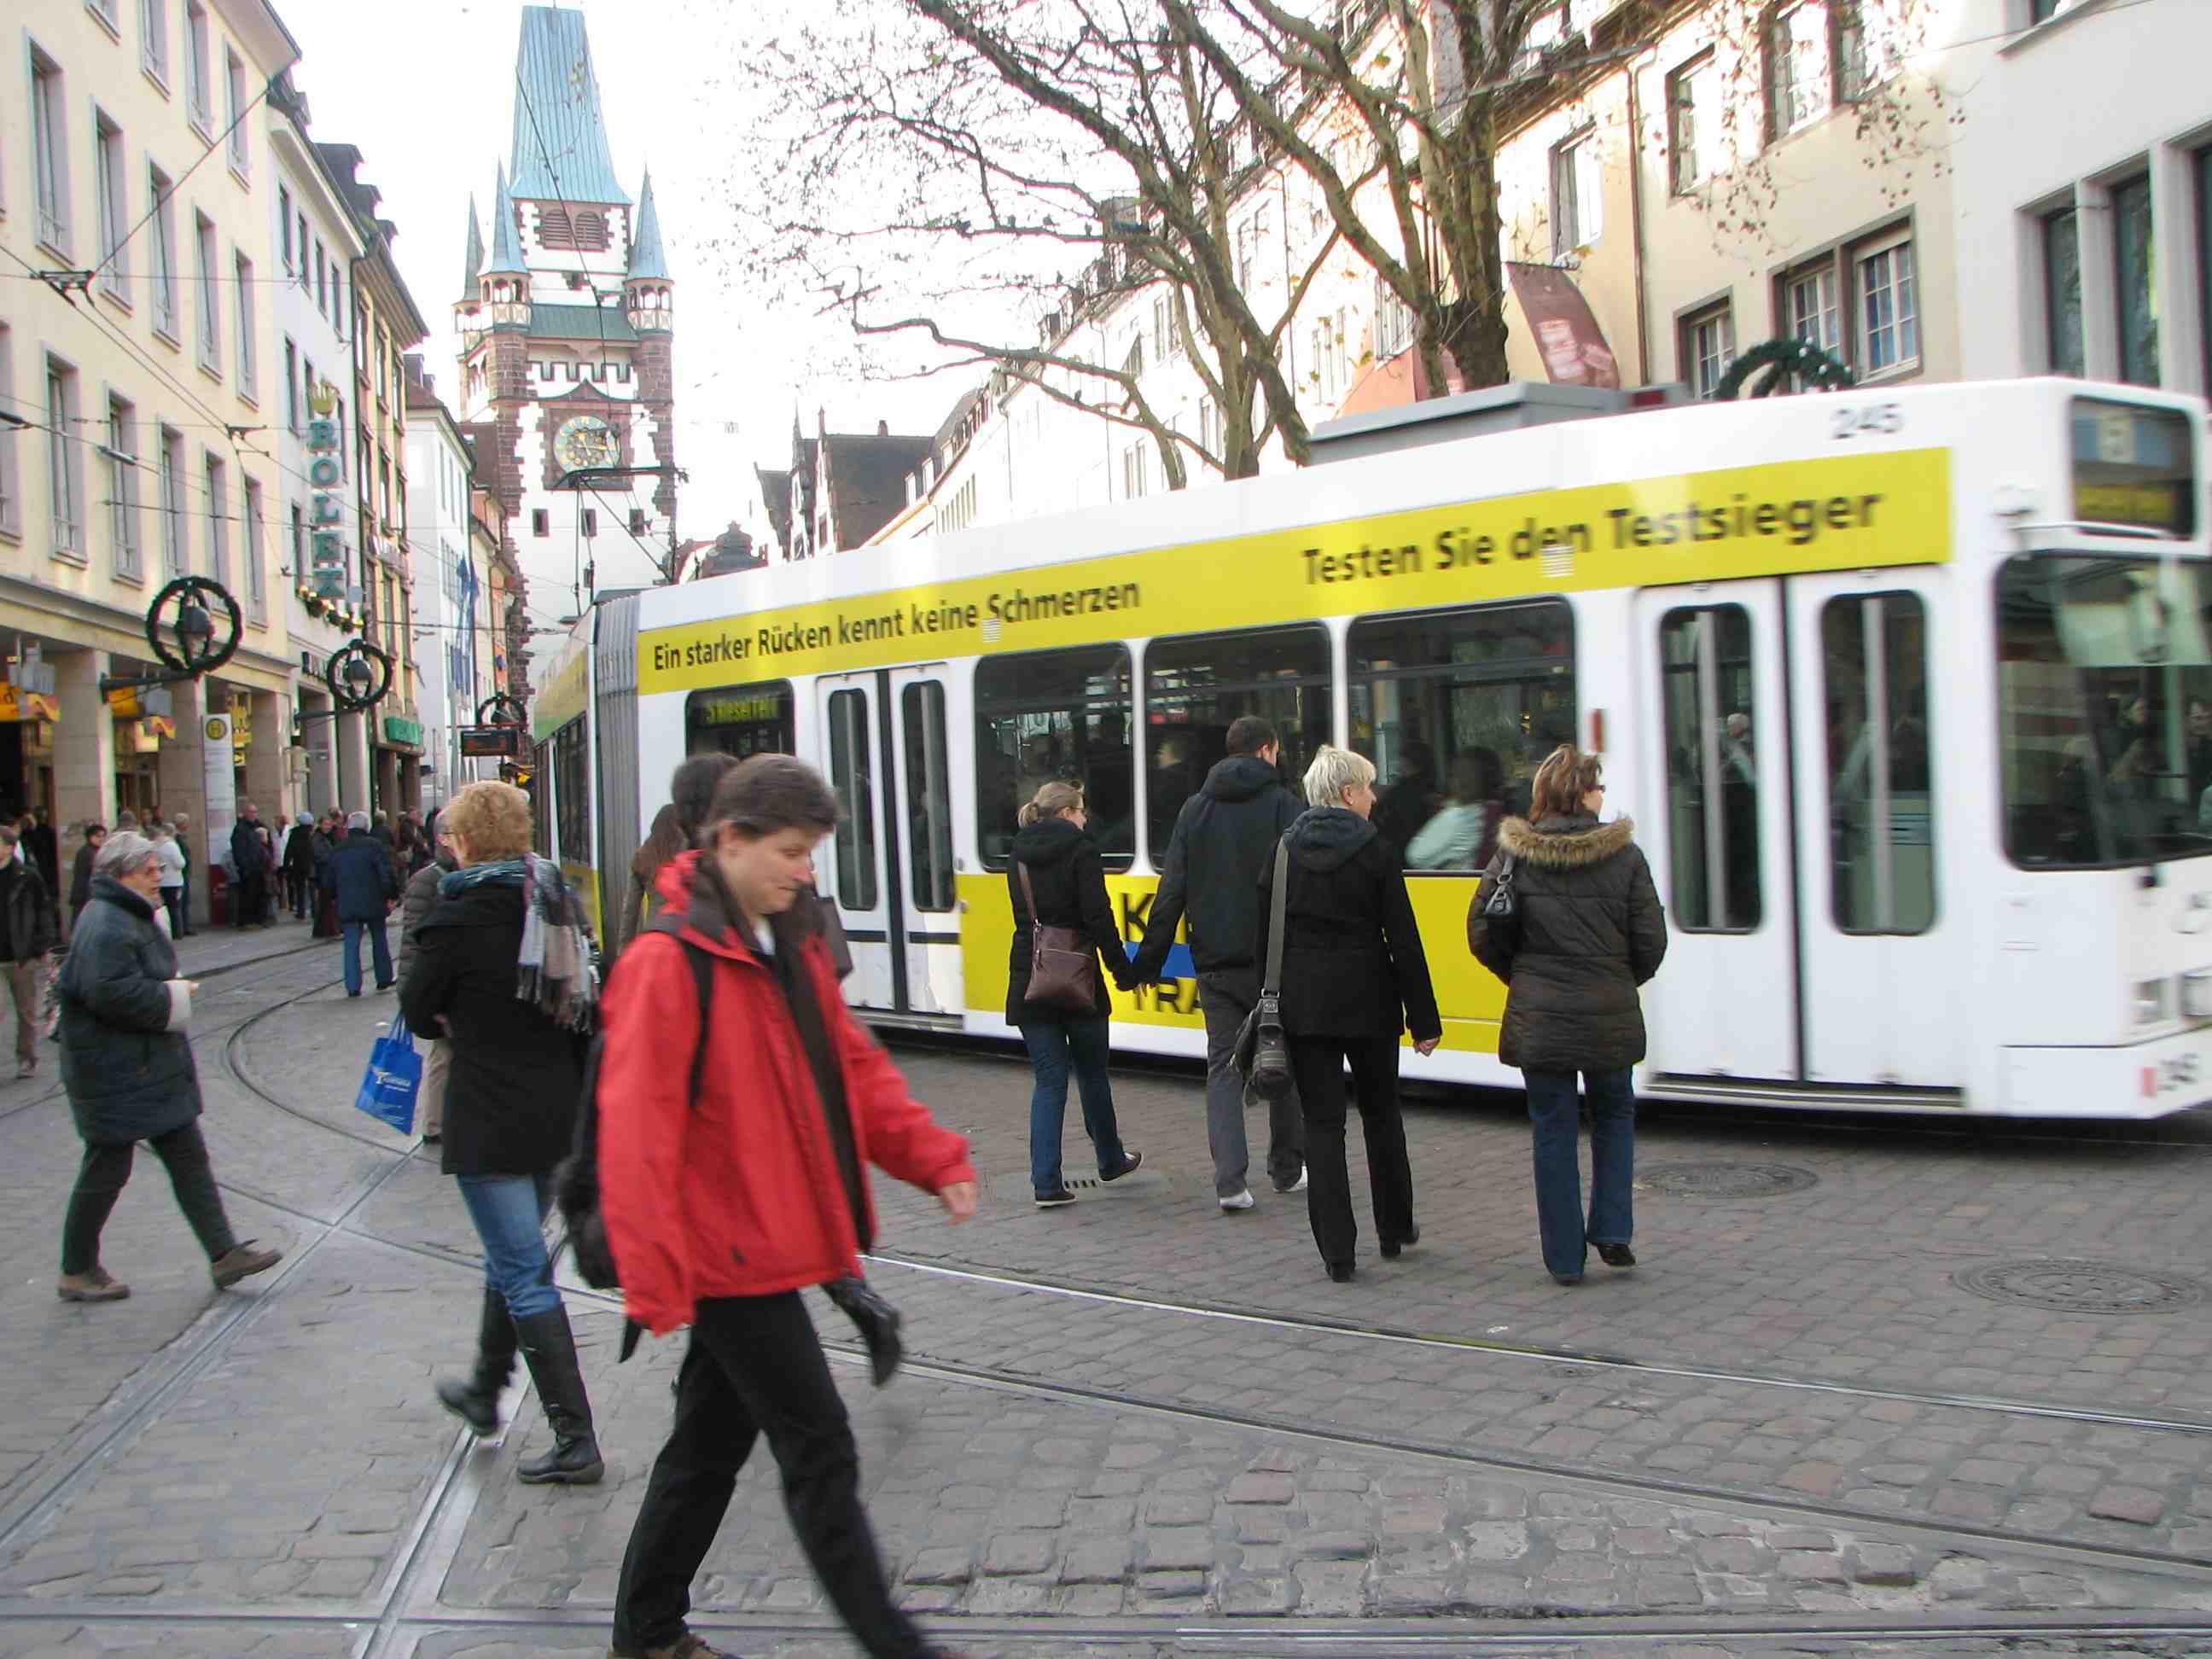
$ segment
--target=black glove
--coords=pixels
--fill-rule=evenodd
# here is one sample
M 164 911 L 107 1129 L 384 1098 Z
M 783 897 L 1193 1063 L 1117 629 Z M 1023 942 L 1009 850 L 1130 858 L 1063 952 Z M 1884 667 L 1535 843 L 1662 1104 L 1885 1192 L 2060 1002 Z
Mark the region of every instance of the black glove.
M 899 1311 L 858 1277 L 848 1276 L 830 1282 L 823 1286 L 826 1296 L 854 1322 L 870 1353 L 874 1385 L 884 1387 L 896 1373 L 902 1358 L 902 1344 L 898 1332 L 902 1320 Z

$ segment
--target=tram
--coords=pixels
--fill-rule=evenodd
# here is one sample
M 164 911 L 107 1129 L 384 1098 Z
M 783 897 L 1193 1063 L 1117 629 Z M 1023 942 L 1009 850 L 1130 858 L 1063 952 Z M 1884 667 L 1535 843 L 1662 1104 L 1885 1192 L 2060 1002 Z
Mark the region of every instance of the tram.
M 1431 868 L 1420 829 L 1452 804 L 1523 811 L 1533 768 L 1571 738 L 1605 761 L 1610 812 L 1633 816 L 1669 914 L 1671 951 L 1645 994 L 1651 1049 L 1637 1082 L 1645 1097 L 1731 1105 L 2080 1117 L 2156 1116 L 2212 1099 L 2212 578 L 2203 509 L 2204 404 L 2142 389 L 2051 380 L 1891 388 L 1612 415 L 1441 442 L 1279 475 L 625 595 L 597 608 L 580 702 L 557 673 L 536 715 L 561 859 L 589 846 L 597 802 L 596 865 L 611 893 L 687 752 L 790 750 L 823 768 L 846 812 L 818 863 L 854 948 L 847 996 L 870 1021 L 1000 1038 L 1012 918 L 1004 872 L 1020 801 L 1054 776 L 1083 782 L 1125 936 L 1139 938 L 1170 828 L 1240 714 L 1273 720 L 1292 783 L 1322 741 L 1352 746 L 1377 763 L 1380 827 L 1403 848 L 1446 1034 L 1408 1077 L 1516 1085 L 1496 1054 L 1504 994 L 1463 943 L 1475 868 Z M 1116 1045 L 1197 1058 L 1204 1042 L 1187 951 L 1176 951 L 1171 986 L 1115 995 Z
M 584 901 L 597 936 L 605 939 L 606 921 L 599 849 L 599 797 L 592 760 L 594 736 L 604 741 L 605 732 L 593 732 L 592 640 L 597 617 L 589 614 L 578 621 L 555 648 L 545 679 L 530 702 L 534 847 L 557 864 Z

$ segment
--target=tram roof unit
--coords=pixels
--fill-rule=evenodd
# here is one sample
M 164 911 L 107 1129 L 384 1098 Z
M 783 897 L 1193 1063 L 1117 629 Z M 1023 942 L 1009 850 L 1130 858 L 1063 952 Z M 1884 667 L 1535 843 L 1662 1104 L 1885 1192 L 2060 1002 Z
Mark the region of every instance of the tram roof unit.
M 2136 386 L 2043 379 L 1895 387 L 1637 411 L 1486 434 L 1284 473 L 796 562 L 649 591 L 640 597 L 641 691 L 647 694 L 890 663 L 1048 647 L 1099 635 L 1101 628 L 1038 627 L 1026 603 L 1115 611 L 1111 633 L 1133 637 L 1537 594 L 1993 556 L 2051 544 L 2203 552 L 2203 400 Z M 2124 507 L 2166 491 L 2183 534 L 2143 524 L 2081 525 L 2073 496 L 2076 401 L 2106 407 L 2108 445 L 2188 434 L 2179 471 L 2121 467 L 2106 497 Z M 2112 422 L 2129 409 L 2166 412 L 2137 433 Z M 2008 534 L 1969 534 L 1980 523 Z

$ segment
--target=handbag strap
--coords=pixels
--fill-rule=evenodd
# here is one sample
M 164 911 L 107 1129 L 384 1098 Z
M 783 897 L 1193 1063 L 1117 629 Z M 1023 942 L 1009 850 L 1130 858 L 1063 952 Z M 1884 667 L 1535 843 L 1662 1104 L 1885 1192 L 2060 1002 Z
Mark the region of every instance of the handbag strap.
M 1273 878 L 1270 906 L 1270 929 L 1266 973 L 1261 989 L 1262 996 L 1279 996 L 1280 992 L 1286 904 L 1288 851 L 1286 836 L 1279 840 Z
M 1017 857 L 1013 862 L 1034 933 L 1039 924 L 1030 873 L 1023 861 Z

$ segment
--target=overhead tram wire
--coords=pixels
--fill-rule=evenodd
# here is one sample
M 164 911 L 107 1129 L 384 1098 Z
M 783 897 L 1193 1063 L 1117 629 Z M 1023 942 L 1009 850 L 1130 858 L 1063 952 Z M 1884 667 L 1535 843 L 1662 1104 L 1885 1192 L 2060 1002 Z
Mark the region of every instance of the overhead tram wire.
M 240 110 L 222 133 L 210 141 L 202 153 L 170 186 L 167 192 L 156 199 L 134 227 L 111 248 L 90 273 L 95 277 L 173 200 L 184 185 L 210 157 L 224 146 L 251 114 L 269 96 L 275 85 L 274 78 L 264 81 L 259 92 Z

